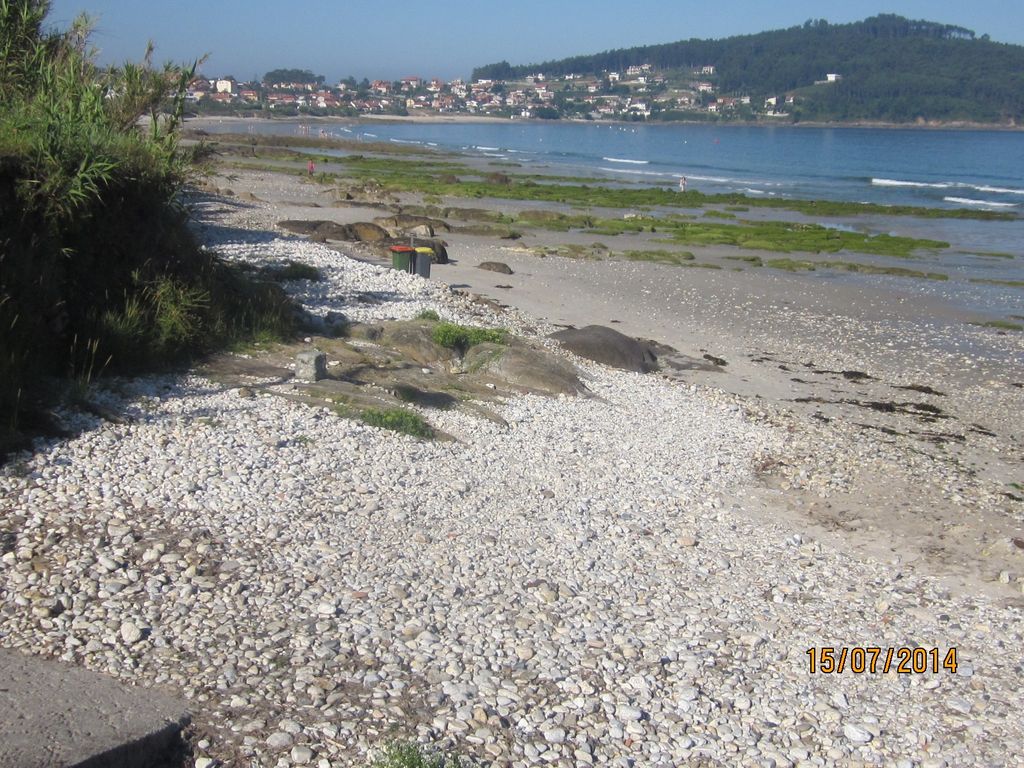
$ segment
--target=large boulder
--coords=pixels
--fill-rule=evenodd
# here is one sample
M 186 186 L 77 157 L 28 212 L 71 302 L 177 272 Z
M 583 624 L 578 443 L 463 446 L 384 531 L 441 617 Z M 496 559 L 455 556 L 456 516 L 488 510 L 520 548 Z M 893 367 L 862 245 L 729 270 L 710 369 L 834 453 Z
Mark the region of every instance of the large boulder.
M 397 350 L 410 360 L 420 365 L 431 365 L 438 362 L 451 360 L 456 356 L 453 351 L 436 343 L 433 338 L 434 324 L 427 322 L 391 322 L 383 324 L 383 331 L 378 340 L 379 343 Z
M 620 369 L 644 373 L 659 370 L 657 356 L 651 344 L 625 335 L 613 329 L 603 326 L 591 325 L 578 329 L 569 329 L 552 334 L 551 338 L 558 340 L 565 348 L 582 357 Z
M 377 242 L 385 240 L 389 238 L 388 232 L 383 228 L 376 224 L 367 222 L 357 222 L 348 226 L 352 235 L 352 239 L 364 242 Z

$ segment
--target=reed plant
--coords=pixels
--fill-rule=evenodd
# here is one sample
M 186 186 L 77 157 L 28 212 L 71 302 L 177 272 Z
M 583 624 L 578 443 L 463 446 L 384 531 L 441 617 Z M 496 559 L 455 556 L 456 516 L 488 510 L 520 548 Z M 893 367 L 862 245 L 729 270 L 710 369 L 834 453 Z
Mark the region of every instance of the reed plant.
M 0 454 L 17 433 L 20 415 L 39 406 L 72 381 L 110 371 L 125 372 L 173 365 L 245 334 L 288 331 L 292 318 L 288 301 L 277 286 L 256 284 L 198 246 L 187 227 L 187 212 L 177 200 L 191 173 L 193 154 L 178 145 L 186 90 L 198 66 L 153 65 L 151 46 L 139 62 L 101 69 L 90 44 L 91 22 L 83 15 L 63 31 L 46 27 L 49 0 L 0 0 Z

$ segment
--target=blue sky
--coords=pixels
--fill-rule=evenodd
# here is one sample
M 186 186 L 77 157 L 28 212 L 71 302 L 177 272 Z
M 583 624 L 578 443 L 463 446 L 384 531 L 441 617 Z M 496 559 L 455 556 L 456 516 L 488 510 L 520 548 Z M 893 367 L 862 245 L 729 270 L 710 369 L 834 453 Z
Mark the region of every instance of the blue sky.
M 210 53 L 203 73 L 249 79 L 279 66 L 310 69 L 333 82 L 345 76 L 393 79 L 409 75 L 446 78 L 468 77 L 473 67 L 502 60 L 524 64 L 617 48 L 695 38 L 717 38 L 793 26 L 815 17 L 841 24 L 885 12 L 963 26 L 1001 42 L 1024 44 L 1024 5 L 1018 0 L 889 0 L 847 0 L 841 3 L 801 0 L 768 3 L 763 0 L 633 0 L 629 2 L 601 0 L 471 0 L 370 2 L 366 0 L 306 0 L 299 2 L 248 0 L 166 0 L 154 3 L 137 0 L 53 0 L 50 23 L 61 28 L 85 11 L 96 19 L 95 42 L 104 64 L 140 58 L 149 39 L 156 43 L 156 60 L 185 62 Z

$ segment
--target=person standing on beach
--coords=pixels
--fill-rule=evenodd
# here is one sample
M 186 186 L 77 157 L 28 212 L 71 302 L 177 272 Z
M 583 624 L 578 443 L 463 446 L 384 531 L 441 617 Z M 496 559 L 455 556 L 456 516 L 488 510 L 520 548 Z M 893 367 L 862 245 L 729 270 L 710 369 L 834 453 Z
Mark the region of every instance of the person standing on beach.
M 687 186 L 687 180 L 685 176 L 681 176 L 679 183 L 679 192 L 686 192 Z
M 314 161 L 310 158 L 307 165 L 308 175 L 313 176 L 315 170 L 315 166 Z

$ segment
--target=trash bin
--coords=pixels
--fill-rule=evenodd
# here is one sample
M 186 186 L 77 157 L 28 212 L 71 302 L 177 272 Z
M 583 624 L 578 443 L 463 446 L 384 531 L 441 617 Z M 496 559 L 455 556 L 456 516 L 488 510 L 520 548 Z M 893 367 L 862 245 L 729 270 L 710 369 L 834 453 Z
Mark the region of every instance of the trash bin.
M 397 270 L 410 273 L 414 271 L 414 262 L 416 251 L 412 248 L 408 246 L 391 246 L 389 249 L 392 255 L 392 267 Z
M 417 275 L 426 278 L 430 278 L 430 272 L 434 254 L 433 248 L 427 247 L 416 247 L 415 266 L 414 270 Z

